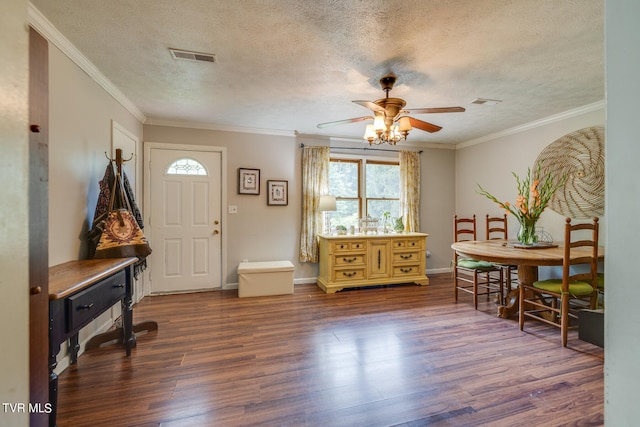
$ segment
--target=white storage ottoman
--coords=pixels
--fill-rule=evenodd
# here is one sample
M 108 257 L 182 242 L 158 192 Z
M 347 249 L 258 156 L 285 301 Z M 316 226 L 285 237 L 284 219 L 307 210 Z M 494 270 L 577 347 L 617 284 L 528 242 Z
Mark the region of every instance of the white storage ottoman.
M 268 261 L 266 262 L 243 262 L 239 264 L 238 271 L 239 280 L 238 297 L 246 297 L 289 294 L 293 294 L 293 285 L 294 265 L 289 261 Z

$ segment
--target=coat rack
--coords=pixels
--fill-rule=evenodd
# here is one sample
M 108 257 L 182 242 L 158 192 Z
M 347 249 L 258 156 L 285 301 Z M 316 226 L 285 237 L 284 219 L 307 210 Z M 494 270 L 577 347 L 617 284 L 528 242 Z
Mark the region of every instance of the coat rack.
M 122 178 L 122 164 L 127 162 L 133 159 L 133 152 L 131 155 L 129 159 L 123 159 L 122 154 L 122 149 L 118 148 L 116 150 L 116 157 L 117 158 L 113 159 L 108 156 L 106 150 L 105 153 L 105 157 L 110 161 L 115 163 L 116 165 L 118 175 Z
M 120 325 L 113 330 L 95 336 L 88 341 L 85 346 L 86 350 L 97 348 L 103 345 L 117 340 L 121 342 L 124 338 L 124 331 Z M 123 159 L 122 153 L 122 149 L 119 148 L 114 151 L 116 151 L 116 155 L 115 159 L 110 158 L 105 151 L 105 157 L 111 162 L 115 163 L 118 176 L 121 178 L 121 182 L 124 182 L 123 177 L 122 165 L 127 162 L 133 159 L 133 152 L 128 159 Z M 158 324 L 154 321 L 144 321 L 133 325 L 132 326 L 134 334 L 134 346 L 135 344 L 135 333 L 158 331 Z

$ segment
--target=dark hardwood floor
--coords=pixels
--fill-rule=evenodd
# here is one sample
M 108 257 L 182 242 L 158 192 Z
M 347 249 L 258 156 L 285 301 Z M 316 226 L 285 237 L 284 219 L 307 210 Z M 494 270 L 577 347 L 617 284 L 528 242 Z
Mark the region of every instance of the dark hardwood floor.
M 60 375 L 58 425 L 62 427 L 95 426 L 175 427 L 180 426 L 486 426 L 603 426 L 603 349 L 577 339 L 577 331 L 570 331 L 568 348 L 562 348 L 558 329 L 531 320 L 520 333 L 516 319 L 498 319 L 493 302 L 482 302 L 478 311 L 473 310 L 470 295 L 463 295 L 457 305 L 453 300 L 453 286 L 450 274 L 430 275 L 431 285 L 423 287 L 412 285 L 361 289 L 325 294 L 314 285 L 296 285 L 294 295 L 238 299 L 236 291 L 218 291 L 192 294 L 146 297 L 134 308 L 134 322 L 157 320 L 160 330 L 138 336 L 138 344 L 128 359 L 118 344 L 87 351 Z

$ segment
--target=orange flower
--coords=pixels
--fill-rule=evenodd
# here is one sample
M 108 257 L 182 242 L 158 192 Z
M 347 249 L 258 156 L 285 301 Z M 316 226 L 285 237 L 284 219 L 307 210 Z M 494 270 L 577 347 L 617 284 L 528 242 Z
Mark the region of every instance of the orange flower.
M 479 194 L 484 196 L 495 202 L 509 213 L 513 214 L 521 224 L 524 220 L 531 221 L 537 221 L 546 208 L 556 190 L 560 188 L 565 184 L 567 177 L 563 176 L 560 180 L 554 182 L 551 174 L 541 175 L 541 164 L 536 164 L 537 170 L 528 169 L 526 176 L 522 179 L 512 171 L 512 175 L 516 178 L 518 193 L 513 207 L 507 202 L 501 202 L 485 190 L 478 184 Z

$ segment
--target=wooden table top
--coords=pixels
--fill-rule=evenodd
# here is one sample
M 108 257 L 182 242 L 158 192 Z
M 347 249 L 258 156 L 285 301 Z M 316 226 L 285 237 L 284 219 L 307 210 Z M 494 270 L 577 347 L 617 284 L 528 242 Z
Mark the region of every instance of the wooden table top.
M 71 261 L 51 267 L 49 269 L 49 300 L 55 300 L 63 298 L 88 286 L 132 264 L 139 260 L 134 257 L 129 258 L 96 259 Z
M 537 266 L 548 266 L 563 265 L 564 248 L 562 244 L 556 247 L 531 248 L 525 249 L 508 246 L 506 240 L 485 240 L 483 241 L 471 241 L 455 242 L 451 246 L 458 254 L 469 257 L 482 260 L 507 264 Z M 590 254 L 589 248 L 576 248 L 571 251 L 571 257 L 581 257 Z M 604 247 L 600 246 L 598 252 L 599 258 L 604 259 Z

